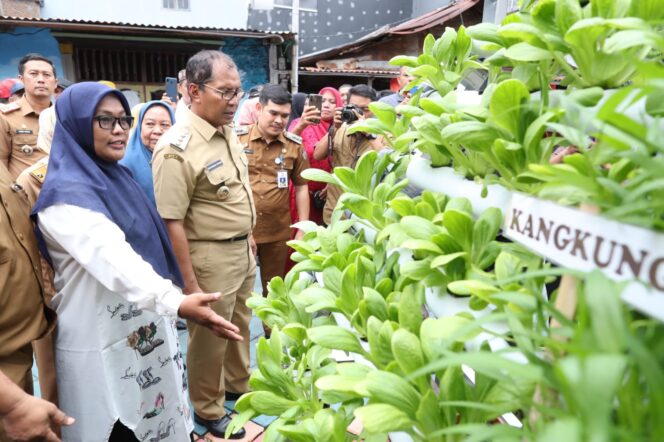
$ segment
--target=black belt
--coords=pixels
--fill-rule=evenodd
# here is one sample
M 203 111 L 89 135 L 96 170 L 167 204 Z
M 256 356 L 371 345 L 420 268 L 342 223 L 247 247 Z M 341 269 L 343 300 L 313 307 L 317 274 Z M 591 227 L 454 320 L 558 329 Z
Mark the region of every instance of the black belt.
M 243 241 L 247 239 L 249 235 L 247 234 L 233 238 L 221 240 L 218 241 L 221 242 L 228 242 L 230 243 L 239 241 Z

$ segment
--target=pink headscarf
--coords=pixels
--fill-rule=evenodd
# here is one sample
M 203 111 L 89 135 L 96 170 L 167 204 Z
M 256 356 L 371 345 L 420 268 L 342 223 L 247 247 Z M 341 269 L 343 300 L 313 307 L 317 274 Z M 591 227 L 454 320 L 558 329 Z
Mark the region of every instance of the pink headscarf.
M 322 138 L 326 136 L 330 127 L 333 122 L 333 119 L 327 121 L 321 120 L 319 124 L 309 126 L 303 130 L 301 135 L 303 140 L 303 145 L 306 150 L 311 168 L 321 169 L 329 172 L 331 169 L 328 159 L 316 160 L 312 157 L 316 143 Z M 326 92 L 330 92 L 334 95 L 336 104 L 335 107 L 339 107 L 343 105 L 341 96 L 337 89 L 330 87 L 323 87 L 318 94 L 322 95 Z M 310 181 L 309 186 L 311 191 L 319 190 L 325 187 L 325 183 L 314 182 Z M 299 118 L 292 121 L 289 129 L 298 124 Z

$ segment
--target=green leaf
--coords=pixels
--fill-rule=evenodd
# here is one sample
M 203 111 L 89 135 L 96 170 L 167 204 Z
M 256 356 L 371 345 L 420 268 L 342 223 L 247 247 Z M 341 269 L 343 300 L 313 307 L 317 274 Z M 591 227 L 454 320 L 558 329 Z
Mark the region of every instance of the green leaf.
M 477 121 L 461 121 L 463 122 L 453 123 L 448 125 L 442 129 L 441 134 L 443 140 L 459 144 L 463 147 L 477 151 L 484 151 L 488 150 L 496 138 L 502 137 L 502 133 L 497 129 L 485 123 Z
M 371 434 L 377 433 L 379 434 L 396 431 L 410 431 L 415 423 L 410 419 L 406 413 L 393 406 L 386 404 L 371 404 L 359 408 L 354 411 L 354 415 L 361 420 L 364 430 Z
M 416 413 L 420 400 L 420 396 L 416 389 L 401 377 L 385 371 L 373 371 L 368 374 L 366 379 L 363 383 L 364 387 L 369 394 L 369 398 L 372 403 L 381 403 L 391 405 L 406 413 L 412 420 L 416 419 Z
M 422 322 L 422 307 L 424 299 L 424 289 L 422 285 L 418 284 L 416 285 L 411 285 L 405 288 L 400 297 L 398 314 L 399 324 L 405 329 L 415 334 L 419 334 L 419 329 Z
M 524 42 L 518 43 L 506 49 L 504 53 L 506 57 L 516 61 L 526 62 L 543 61 L 547 61 L 553 59 L 553 55 L 549 51 L 536 47 Z
M 250 400 L 251 407 L 259 413 L 271 416 L 278 416 L 290 408 L 298 404 L 292 400 L 288 400 L 271 392 L 265 391 L 256 391 L 249 393 L 249 402 Z
M 321 182 L 338 185 L 339 183 L 337 179 L 334 175 L 320 169 L 313 168 L 311 169 L 307 169 L 302 172 L 301 176 L 307 180 Z
M 441 228 L 435 225 L 430 221 L 417 216 L 406 216 L 401 219 L 400 223 L 407 235 L 414 239 L 429 240 L 435 235 L 441 232 Z
M 510 79 L 499 84 L 494 91 L 490 103 L 490 111 L 492 118 L 497 124 L 506 129 L 516 138 L 520 132 L 520 122 L 524 104 L 530 99 L 530 94 L 525 84 L 518 80 L 514 79 Z
M 454 253 L 448 254 L 438 256 L 433 259 L 431 263 L 431 268 L 446 266 L 449 263 L 457 259 L 462 257 L 467 256 L 467 252 L 458 252 Z
M 399 55 L 394 57 L 389 60 L 389 64 L 400 66 L 416 67 L 418 65 L 417 61 L 417 57 L 411 56 Z
M 366 354 L 359 341 L 358 337 L 350 331 L 337 326 L 328 325 L 324 326 L 316 327 L 307 330 L 307 333 L 310 339 L 315 343 L 325 348 L 335 349 L 362 354 Z
M 471 251 L 473 239 L 473 220 L 469 214 L 448 208 L 444 213 L 443 224 L 449 234 L 457 243 L 461 245 L 462 249 L 468 253 Z
M 393 333 L 391 343 L 391 348 L 395 359 L 404 373 L 409 374 L 422 367 L 425 363 L 424 356 L 422 352 L 421 345 L 417 335 L 401 327 Z

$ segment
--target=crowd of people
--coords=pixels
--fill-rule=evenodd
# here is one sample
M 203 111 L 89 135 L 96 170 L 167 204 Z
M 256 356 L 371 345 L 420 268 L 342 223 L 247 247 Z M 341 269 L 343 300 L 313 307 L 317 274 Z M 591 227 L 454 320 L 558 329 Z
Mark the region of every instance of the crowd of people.
M 249 391 L 249 322 L 252 314 L 246 304 L 254 284 L 258 259 L 263 295 L 271 278 L 284 275 L 291 264 L 287 240 L 304 235 L 290 226 L 300 220 L 329 223 L 341 189 L 304 179 L 301 172 L 311 167 L 329 171 L 338 166 L 353 167 L 364 151 L 384 149 L 385 140 L 363 132 L 347 133 L 352 121 L 373 117 L 368 104 L 378 99 L 376 91 L 365 85 L 322 88 L 320 108 L 305 94 L 291 94 L 280 85 L 268 84 L 252 89 L 244 101 L 239 70 L 229 55 L 206 49 L 192 56 L 178 76 L 178 100 L 165 97 L 130 107 L 126 94 L 104 81 L 75 83 L 60 80 L 52 61 L 38 54 L 26 54 L 17 67 L 23 95 L 0 106 L 0 353 L 0 441 L 10 440 L 123 441 L 193 440 L 193 421 L 222 438 L 230 421 L 223 404 Z M 177 328 L 179 318 L 186 320 L 188 349 L 185 362 L 180 352 Z M 33 348 L 39 372 L 42 399 L 32 396 Z M 401 102 L 407 95 L 398 92 L 383 99 Z M 342 108 L 353 113 L 352 119 L 343 118 Z M 230 438 L 244 438 L 243 428 Z

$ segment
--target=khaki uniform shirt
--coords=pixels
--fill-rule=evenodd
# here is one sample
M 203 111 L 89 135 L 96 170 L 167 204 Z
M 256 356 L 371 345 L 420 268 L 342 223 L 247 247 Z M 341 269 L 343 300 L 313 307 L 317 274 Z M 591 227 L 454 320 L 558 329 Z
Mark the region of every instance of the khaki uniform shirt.
M 30 105 L 24 95 L 20 100 L 4 105 L 0 105 L 0 162 L 6 166 L 12 178 L 17 178 L 20 172 L 44 156 L 46 152 L 37 146 L 37 140 L 39 129 L 39 115 Z
M 0 358 L 6 357 L 44 335 L 54 324 L 55 314 L 45 306 L 43 296 L 40 260 L 32 223 L 29 217 L 30 206 L 26 194 L 13 181 L 4 165 L 0 165 L 0 331 Z
M 248 162 L 238 138 L 230 126 L 225 126 L 221 132 L 187 108 L 184 117 L 177 121 L 161 138 L 155 148 L 152 162 L 155 200 L 161 217 L 165 219 L 183 220 L 188 240 L 214 241 L 231 239 L 250 233 L 255 224 L 256 216 L 248 174 Z
M 25 169 L 18 177 L 16 181 L 23 189 L 27 195 L 31 207 L 33 207 L 40 193 L 46 175 L 49 157 L 45 156 L 32 165 Z M 54 276 L 53 270 L 46 260 L 40 256 L 44 293 L 44 297 L 49 307 L 51 300 L 55 294 L 55 289 L 53 280 Z
M 354 169 L 359 158 L 366 152 L 373 149 L 372 142 L 375 141 L 363 133 L 348 134 L 347 131 L 349 127 L 347 124 L 343 124 L 336 132 L 333 140 L 332 155 L 332 167 L 348 167 Z M 342 191 L 338 186 L 329 184 L 323 214 L 323 219 L 326 224 L 330 223 L 332 214 Z M 379 137 L 380 143 L 384 145 L 383 138 Z
M 237 127 L 236 132 L 244 146 L 244 150 L 249 162 L 249 176 L 257 213 L 257 222 L 253 232 L 254 239 L 258 244 L 286 240 L 290 238 L 291 215 L 289 210 L 290 202 L 289 189 L 286 181 L 285 187 L 279 187 L 277 180 L 279 171 L 285 171 L 289 179 L 297 186 L 307 184 L 307 180 L 301 177 L 301 172 L 309 167 L 309 163 L 301 144 L 301 137 L 287 132 L 282 134 L 275 140 L 269 143 L 263 138 L 257 125 Z

